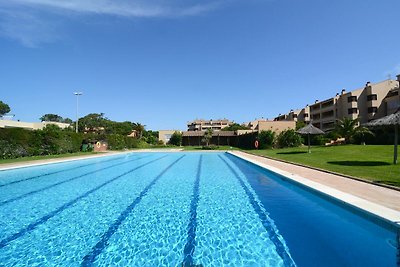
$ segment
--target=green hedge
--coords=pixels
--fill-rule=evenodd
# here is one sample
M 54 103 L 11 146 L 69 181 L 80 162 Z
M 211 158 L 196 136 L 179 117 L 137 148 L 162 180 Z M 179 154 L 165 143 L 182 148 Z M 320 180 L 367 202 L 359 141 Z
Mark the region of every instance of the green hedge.
M 107 141 L 109 150 L 114 150 L 131 149 L 136 148 L 145 148 L 149 146 L 147 143 L 136 138 L 126 136 L 118 134 L 110 134 L 105 137 Z
M 32 131 L 18 128 L 0 129 L 0 158 L 3 159 L 14 158 L 28 156 L 32 156 L 69 153 L 79 152 L 80 150 L 83 139 L 83 134 L 73 132 L 66 130 L 62 130 L 56 126 L 50 125 L 42 130 L 36 130 Z

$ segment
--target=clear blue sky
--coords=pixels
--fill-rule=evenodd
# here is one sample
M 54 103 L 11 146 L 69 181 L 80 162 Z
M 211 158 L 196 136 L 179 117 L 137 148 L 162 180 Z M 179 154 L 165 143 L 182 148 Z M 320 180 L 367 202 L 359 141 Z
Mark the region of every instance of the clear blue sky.
M 223 1 L 161 0 L 98 0 L 0 0 L 0 99 L 9 104 L 17 120 L 36 121 L 44 113 L 54 113 L 75 119 L 75 102 L 74 91 L 82 91 L 80 115 L 104 112 L 108 118 L 119 121 L 129 120 L 146 124 L 148 129 L 185 129 L 187 121 L 199 118 L 210 119 L 227 118 L 240 123 L 259 117 L 272 118 L 293 108 L 301 108 L 317 99 L 323 99 L 332 96 L 343 88 L 349 90 L 361 87 L 368 81 L 377 82 L 400 73 L 400 0 L 270 0 L 227 0 Z

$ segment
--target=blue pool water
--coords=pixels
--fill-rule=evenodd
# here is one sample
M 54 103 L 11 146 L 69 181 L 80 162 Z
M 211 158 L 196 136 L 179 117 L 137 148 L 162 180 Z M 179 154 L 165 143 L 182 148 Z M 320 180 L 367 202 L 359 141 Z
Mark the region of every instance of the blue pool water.
M 134 153 L 107 157 L 10 170 L 0 172 L 0 266 L 397 266 L 399 258 L 398 229 L 390 224 L 370 217 L 297 185 L 278 175 L 225 153 Z

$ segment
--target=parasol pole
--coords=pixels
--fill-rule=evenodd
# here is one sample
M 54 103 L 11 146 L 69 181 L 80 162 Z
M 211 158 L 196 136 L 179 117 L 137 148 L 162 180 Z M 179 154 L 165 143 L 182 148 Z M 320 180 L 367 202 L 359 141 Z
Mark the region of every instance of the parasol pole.
M 308 153 L 311 153 L 310 148 L 310 135 L 308 132 Z
M 397 152 L 398 148 L 397 150 L 398 144 L 398 124 L 396 124 L 395 127 L 395 133 L 394 148 L 394 158 L 393 163 L 396 164 L 397 164 Z

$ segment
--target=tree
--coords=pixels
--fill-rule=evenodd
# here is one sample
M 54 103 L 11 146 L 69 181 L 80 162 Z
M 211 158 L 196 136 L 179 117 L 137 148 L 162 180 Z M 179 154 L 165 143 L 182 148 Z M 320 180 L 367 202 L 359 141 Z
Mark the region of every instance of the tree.
M 133 128 L 132 123 L 128 121 L 122 122 L 109 121 L 105 124 L 106 126 L 106 132 L 109 134 L 118 134 L 126 136 L 132 133 Z
M 104 117 L 104 113 L 91 113 L 79 119 L 79 130 L 82 131 L 88 131 L 90 132 L 104 130 L 108 125 L 109 121 L 108 119 Z
M 177 146 L 181 146 L 182 140 L 182 135 L 181 133 L 176 131 L 176 132 L 173 133 L 170 138 L 169 143 L 169 144 Z
M 0 116 L 2 116 L 7 113 L 9 113 L 11 109 L 10 109 L 9 105 L 1 101 L 0 102 Z
M 213 131 L 212 129 L 207 129 L 205 132 L 205 133 L 202 139 L 202 142 L 206 144 L 206 147 L 210 146 L 209 145 L 209 143 L 212 137 Z
M 64 121 L 63 117 L 60 116 L 56 114 L 47 114 L 43 115 L 40 119 L 43 123 L 43 121 L 60 122 L 64 122 Z
M 65 118 L 63 121 L 63 123 L 73 124 L 71 123 L 73 122 L 72 119 L 68 118 Z
M 154 131 L 150 130 L 146 131 L 146 129 L 143 133 L 143 135 L 142 139 L 146 142 L 154 145 L 158 144 L 158 131 Z
M 241 125 L 237 123 L 234 123 L 229 126 L 222 128 L 221 131 L 229 131 L 244 130 L 248 130 L 249 128 L 245 126 Z
M 306 126 L 306 123 L 303 121 L 297 121 L 296 124 L 296 130 L 298 130 Z
M 344 138 L 346 143 L 350 143 L 354 141 L 354 137 L 358 136 L 362 137 L 363 140 L 366 135 L 373 135 L 373 133 L 368 129 L 364 127 L 358 126 L 359 120 L 357 119 L 345 118 L 343 119 L 338 121 L 338 122 L 335 128 L 335 132 L 339 135 Z
M 143 133 L 145 130 L 145 125 L 140 124 L 142 123 L 136 122 L 138 123 L 133 123 L 133 130 L 136 130 L 140 139 L 141 137 L 142 139 Z

